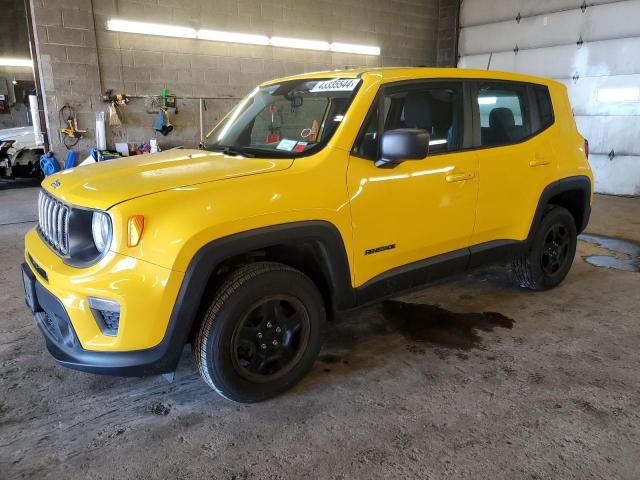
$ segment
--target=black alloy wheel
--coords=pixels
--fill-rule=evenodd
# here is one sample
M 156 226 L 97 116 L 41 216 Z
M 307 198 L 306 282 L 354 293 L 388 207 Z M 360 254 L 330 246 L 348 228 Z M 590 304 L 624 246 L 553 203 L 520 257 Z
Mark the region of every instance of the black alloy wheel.
M 567 260 L 570 247 L 570 235 L 566 227 L 560 223 L 556 223 L 548 229 L 544 237 L 541 259 L 541 265 L 544 272 L 548 275 L 553 275 L 563 268 Z
M 193 345 L 194 360 L 205 382 L 218 393 L 226 398 L 237 402 L 250 403 L 269 399 L 289 389 L 299 382 L 312 367 L 322 345 L 326 320 L 324 299 L 314 282 L 302 272 L 284 264 L 266 261 L 243 265 L 231 272 L 208 300 L 208 306 Z
M 544 290 L 553 288 L 561 283 L 569 272 L 576 252 L 577 238 L 576 222 L 573 216 L 566 208 L 554 205 L 548 205 L 524 252 L 513 260 L 511 270 L 514 281 L 517 285 L 534 290 Z
M 240 375 L 251 381 L 270 381 L 285 374 L 295 365 L 306 348 L 309 338 L 310 322 L 308 312 L 300 300 L 290 295 L 278 295 L 264 298 L 249 308 L 245 316 L 239 323 L 233 339 L 234 365 Z

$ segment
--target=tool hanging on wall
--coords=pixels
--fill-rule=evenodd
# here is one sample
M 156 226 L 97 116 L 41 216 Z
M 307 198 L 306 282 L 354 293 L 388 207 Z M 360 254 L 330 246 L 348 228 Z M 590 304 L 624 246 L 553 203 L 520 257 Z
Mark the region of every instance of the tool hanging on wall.
M 174 127 L 171 123 L 167 107 L 161 106 L 159 111 L 156 115 L 154 125 L 154 129 L 158 132 L 165 136 L 172 131 Z
M 103 101 L 109 103 L 108 113 L 109 115 L 109 119 L 108 123 L 110 127 L 117 128 L 121 127 L 124 122 L 124 116 L 121 107 L 123 107 L 129 103 L 129 99 L 126 94 L 114 91 L 113 89 L 108 89 L 103 95 Z
M 122 120 L 120 112 L 115 102 L 112 102 L 109 106 L 108 112 L 109 114 L 109 126 L 114 128 L 118 128 L 122 126 Z
M 126 94 L 114 91 L 115 90 L 111 89 L 106 91 L 103 95 L 103 101 L 109 103 L 115 103 L 119 106 L 123 106 L 129 103 L 129 98 Z
M 169 108 L 174 108 L 176 114 L 178 113 L 177 108 L 177 100 L 175 95 L 168 92 L 166 88 L 163 88 L 161 97 L 162 99 L 162 105 Z
M 151 95 L 143 96 L 144 100 L 145 109 L 147 113 L 157 113 L 161 107 L 170 108 L 174 109 L 174 115 L 179 113 L 177 105 L 177 97 L 172 94 L 168 94 L 164 88 L 162 95 Z
M 60 122 L 67 126 L 59 130 L 61 134 L 63 134 L 61 139 L 66 148 L 70 149 L 78 143 L 83 133 L 86 133 L 86 130 L 79 130 L 78 128 L 76 114 L 74 108 L 66 104 L 59 110 Z

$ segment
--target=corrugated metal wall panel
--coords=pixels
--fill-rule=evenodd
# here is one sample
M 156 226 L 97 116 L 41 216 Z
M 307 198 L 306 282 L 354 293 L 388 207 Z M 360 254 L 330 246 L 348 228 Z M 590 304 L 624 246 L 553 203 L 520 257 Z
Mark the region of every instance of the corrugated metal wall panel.
M 640 137 L 640 123 L 637 116 L 606 116 L 593 115 L 589 116 L 576 116 L 576 123 L 580 132 L 589 140 L 590 150 L 593 155 L 601 154 L 605 155 L 612 151 L 617 155 L 637 156 L 640 157 L 640 145 L 638 141 Z M 616 131 L 625 130 L 629 131 L 627 135 L 616 135 Z
M 597 101 L 597 94 L 599 90 L 606 88 L 625 88 L 629 86 L 640 86 L 640 74 L 633 75 L 615 75 L 596 77 L 582 78 L 575 82 L 570 80 L 560 80 L 567 86 L 572 104 L 574 114 L 582 116 L 589 115 L 604 116 L 608 115 L 613 116 L 617 115 L 636 116 L 640 115 L 640 102 L 625 102 L 605 103 Z M 615 133 L 622 133 L 626 135 L 630 133 L 623 130 Z M 640 141 L 637 137 L 635 141 Z
M 556 12 L 575 9 L 580 9 L 585 0 L 540 0 L 536 1 L 528 0 L 464 0 L 461 12 L 461 26 L 464 27 L 498 22 L 516 18 L 519 14 L 523 17 L 538 15 L 545 13 Z M 586 2 L 588 6 L 620 2 L 625 0 L 593 0 Z
M 554 78 L 567 86 L 579 130 L 590 142 L 597 192 L 640 195 L 640 101 L 598 101 L 598 92 L 603 89 L 640 88 L 640 0 L 586 2 L 587 7 L 582 10 L 583 1 L 557 0 L 543 0 L 536 2 L 525 0 L 464 0 L 461 11 L 460 67 L 486 69 L 489 63 L 492 70 L 512 71 Z M 609 152 L 614 152 L 613 159 L 609 159 Z
M 579 49 L 574 44 L 560 46 L 519 51 L 516 56 L 512 51 L 493 53 L 491 60 L 491 69 L 498 70 L 514 71 L 558 79 L 571 79 L 576 73 L 582 78 L 594 76 L 604 76 L 611 75 L 613 71 L 618 75 L 626 75 L 640 72 L 640 38 L 628 38 L 590 43 L 586 43 Z M 464 55 L 460 58 L 459 66 L 465 68 L 475 68 L 486 69 L 489 61 L 489 53 L 473 55 Z
M 640 176 L 636 175 L 631 175 L 630 172 L 637 172 L 637 168 L 640 163 L 640 156 L 616 156 L 611 161 L 607 155 L 591 155 L 589 160 L 593 171 L 595 183 L 594 187 L 596 192 L 608 194 L 621 195 L 638 195 L 640 192 Z
M 588 8 L 583 13 L 579 10 L 569 10 L 523 18 L 518 23 L 513 18 L 506 21 L 470 27 L 463 27 L 460 33 L 460 49 L 469 55 L 490 52 L 512 51 L 517 46 L 520 50 L 571 44 L 575 44 L 580 38 L 585 42 L 589 42 L 631 37 L 640 35 L 640 0 L 629 0 L 611 4 L 601 5 Z

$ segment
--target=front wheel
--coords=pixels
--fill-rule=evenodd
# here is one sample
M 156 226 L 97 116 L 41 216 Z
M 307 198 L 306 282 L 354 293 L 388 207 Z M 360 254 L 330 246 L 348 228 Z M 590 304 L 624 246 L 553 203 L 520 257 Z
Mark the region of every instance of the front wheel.
M 206 313 L 195 342 L 193 351 L 195 362 L 205 382 L 225 398 L 242 403 L 258 402 L 273 397 L 295 385 L 310 369 L 318 355 L 322 342 L 326 314 L 322 297 L 313 282 L 301 272 L 285 265 L 271 262 L 260 262 L 243 266 L 231 274 L 215 294 Z
M 575 222 L 569 211 L 562 207 L 556 206 L 549 206 L 545 212 L 527 252 L 512 262 L 512 273 L 515 281 L 519 286 L 536 290 L 544 290 L 552 288 L 560 284 L 569 272 L 576 252 L 577 234 Z

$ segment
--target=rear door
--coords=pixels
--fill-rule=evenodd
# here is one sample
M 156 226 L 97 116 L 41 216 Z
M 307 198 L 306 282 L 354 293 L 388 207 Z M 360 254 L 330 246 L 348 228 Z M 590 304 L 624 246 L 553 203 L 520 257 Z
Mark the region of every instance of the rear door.
M 479 185 L 477 215 L 472 242 L 472 246 L 495 240 L 523 240 L 527 236 L 538 201 L 543 190 L 552 180 L 556 161 L 552 145 L 544 131 L 553 123 L 553 114 L 546 87 L 517 82 L 497 81 L 477 81 L 472 93 L 474 116 L 474 144 L 477 148 L 479 164 Z

